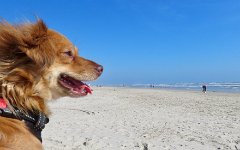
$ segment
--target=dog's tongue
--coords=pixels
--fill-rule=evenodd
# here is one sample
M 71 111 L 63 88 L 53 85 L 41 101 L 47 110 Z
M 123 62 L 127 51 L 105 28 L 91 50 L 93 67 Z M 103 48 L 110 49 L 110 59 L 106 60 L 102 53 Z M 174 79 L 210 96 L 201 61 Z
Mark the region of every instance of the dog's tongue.
M 82 89 L 86 91 L 86 93 L 88 93 L 92 94 L 92 89 L 87 85 L 82 85 L 81 88 Z
M 80 85 L 75 88 L 72 89 L 80 94 L 85 94 L 83 95 L 90 93 L 88 94 L 92 94 L 92 89 L 87 85 L 84 84 Z

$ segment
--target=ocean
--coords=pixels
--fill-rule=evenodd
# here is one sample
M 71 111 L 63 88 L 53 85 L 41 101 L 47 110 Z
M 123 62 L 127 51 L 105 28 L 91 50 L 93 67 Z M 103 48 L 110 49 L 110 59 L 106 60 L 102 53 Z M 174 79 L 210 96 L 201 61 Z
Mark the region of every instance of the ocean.
M 122 86 L 134 87 L 143 88 L 155 88 L 166 89 L 183 90 L 188 90 L 201 91 L 202 89 L 202 85 L 204 84 L 198 83 L 176 83 L 172 84 L 141 84 L 123 85 L 119 85 Z M 207 91 L 216 92 L 225 92 L 236 93 L 240 93 L 240 82 L 228 83 L 221 83 L 214 82 L 210 83 L 205 83 L 205 84 L 207 87 Z

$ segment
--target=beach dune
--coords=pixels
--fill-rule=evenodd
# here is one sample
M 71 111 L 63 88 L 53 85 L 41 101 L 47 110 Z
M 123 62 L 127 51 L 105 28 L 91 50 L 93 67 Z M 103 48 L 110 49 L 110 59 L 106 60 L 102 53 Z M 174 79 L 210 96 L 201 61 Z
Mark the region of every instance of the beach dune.
M 197 91 L 186 91 L 147 89 L 120 88 L 110 87 L 95 87 L 93 94 L 86 97 L 77 99 L 65 98 L 50 103 L 50 108 L 53 114 L 50 118 L 50 122 L 43 131 L 43 144 L 46 150 L 144 150 L 193 150 L 216 150 L 220 149 L 225 150 L 240 150 L 240 94 L 220 93 L 209 92 L 205 94 Z

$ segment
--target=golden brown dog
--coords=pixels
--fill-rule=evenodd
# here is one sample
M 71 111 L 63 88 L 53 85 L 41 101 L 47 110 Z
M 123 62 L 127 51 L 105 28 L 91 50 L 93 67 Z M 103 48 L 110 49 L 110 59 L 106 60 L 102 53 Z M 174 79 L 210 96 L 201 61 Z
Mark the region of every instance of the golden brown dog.
M 78 50 L 66 37 L 55 31 L 48 29 L 42 20 L 37 20 L 37 22 L 17 25 L 12 25 L 4 21 L 1 21 L 0 26 L 0 85 L 1 83 L 0 95 L 6 103 L 8 108 L 17 118 L 12 117 L 0 116 L 0 150 L 34 150 L 43 149 L 41 142 L 33 133 L 27 124 L 25 119 L 18 116 L 17 110 L 26 115 L 32 114 L 38 117 L 40 113 L 47 117 L 50 113 L 46 104 L 48 100 L 57 99 L 64 96 L 79 97 L 84 96 L 91 92 L 91 88 L 82 81 L 96 80 L 100 76 L 104 68 L 92 61 L 91 61 L 78 56 Z

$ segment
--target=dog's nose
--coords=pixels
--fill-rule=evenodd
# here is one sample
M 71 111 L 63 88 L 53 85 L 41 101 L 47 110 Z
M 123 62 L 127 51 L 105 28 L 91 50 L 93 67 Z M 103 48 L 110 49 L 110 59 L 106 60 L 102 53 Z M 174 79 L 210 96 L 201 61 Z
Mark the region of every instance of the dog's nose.
M 100 65 L 96 67 L 96 69 L 99 75 L 101 75 L 103 71 L 103 66 Z

